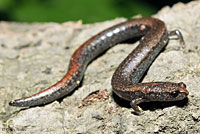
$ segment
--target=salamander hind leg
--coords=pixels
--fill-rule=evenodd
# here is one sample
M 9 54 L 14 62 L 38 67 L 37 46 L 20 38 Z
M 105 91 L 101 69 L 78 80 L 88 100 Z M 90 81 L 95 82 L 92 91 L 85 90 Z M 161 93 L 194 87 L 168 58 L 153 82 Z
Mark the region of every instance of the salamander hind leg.
M 130 103 L 130 104 L 134 111 L 133 113 L 137 115 L 142 115 L 145 113 L 143 112 L 140 110 L 139 111 L 139 107 L 137 105 L 141 103 L 141 102 L 145 102 L 146 101 L 142 98 L 136 98 L 138 99 L 133 99 Z
M 174 31 L 170 31 L 168 32 L 169 38 L 171 40 L 179 40 L 180 44 L 184 49 L 185 45 L 185 42 L 183 38 L 182 33 L 178 30 L 172 30 Z M 170 37 L 174 37 L 172 36 L 176 36 L 176 38 L 170 38 Z

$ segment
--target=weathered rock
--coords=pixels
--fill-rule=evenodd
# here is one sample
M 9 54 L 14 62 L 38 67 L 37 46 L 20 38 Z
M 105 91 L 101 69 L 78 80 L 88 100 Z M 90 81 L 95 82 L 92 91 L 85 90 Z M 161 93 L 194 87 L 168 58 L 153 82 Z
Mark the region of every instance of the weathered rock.
M 110 82 L 112 74 L 119 64 L 137 44 L 132 45 L 128 44 L 118 45 L 112 48 L 89 65 L 81 86 L 70 95 L 66 97 L 59 104 L 57 101 L 41 107 L 36 107 L 27 109 L 12 107 L 7 104 L 10 100 L 19 98 L 23 96 L 28 96 L 41 90 L 53 84 L 65 74 L 71 56 L 75 49 L 92 36 L 108 27 L 126 20 L 124 18 L 88 25 L 83 25 L 79 22 L 67 22 L 62 24 L 50 23 L 25 24 L 4 22 L 0 22 L 0 90 L 1 88 L 0 97 L 0 133 L 5 133 L 9 131 L 13 131 L 20 134 L 27 133 L 57 133 L 134 133 L 140 134 L 149 133 L 200 133 L 200 37 L 200 1 L 194 1 L 187 4 L 178 3 L 171 8 L 167 7 L 163 8 L 155 17 L 159 18 L 165 22 L 169 30 L 178 29 L 182 32 L 186 43 L 186 49 L 180 49 L 179 44 L 176 40 L 171 40 L 166 48 L 158 57 L 152 65 L 143 80 L 144 82 L 157 81 L 165 81 L 178 82 L 183 81 L 187 86 L 190 93 L 188 97 L 189 101 L 187 106 L 182 106 L 177 103 L 153 103 L 141 104 L 142 109 L 144 110 L 145 114 L 141 116 L 137 116 L 131 113 L 132 109 L 116 103 L 119 98 L 115 101 L 111 95 L 112 91 Z M 83 99 L 93 92 L 105 89 L 107 89 L 109 95 L 102 100 L 101 99 L 88 105 L 81 105 Z

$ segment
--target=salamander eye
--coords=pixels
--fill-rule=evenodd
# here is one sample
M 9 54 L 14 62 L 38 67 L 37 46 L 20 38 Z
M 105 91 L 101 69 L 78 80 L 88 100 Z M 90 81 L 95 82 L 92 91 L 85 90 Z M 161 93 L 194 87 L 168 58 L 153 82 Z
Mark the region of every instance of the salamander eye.
M 171 96 L 175 98 L 176 97 L 178 96 L 179 92 L 180 91 L 175 91 L 169 94 L 171 95 Z

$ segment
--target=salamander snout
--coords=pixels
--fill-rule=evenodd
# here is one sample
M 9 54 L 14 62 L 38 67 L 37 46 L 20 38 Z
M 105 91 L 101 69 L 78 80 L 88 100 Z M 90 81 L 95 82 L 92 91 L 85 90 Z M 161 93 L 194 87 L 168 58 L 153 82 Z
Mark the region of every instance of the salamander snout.
M 179 85 L 181 87 L 186 88 L 186 84 L 182 82 L 180 82 Z
M 178 83 L 179 87 L 179 89 L 178 87 L 179 92 L 185 93 L 187 96 L 189 94 L 188 90 L 186 88 L 186 84 L 183 83 L 183 82 L 179 82 L 181 83 Z

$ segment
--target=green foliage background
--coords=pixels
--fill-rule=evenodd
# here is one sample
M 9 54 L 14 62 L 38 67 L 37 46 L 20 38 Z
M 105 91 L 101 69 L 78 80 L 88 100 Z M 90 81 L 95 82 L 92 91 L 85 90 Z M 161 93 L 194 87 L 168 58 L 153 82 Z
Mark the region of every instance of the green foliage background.
M 172 5 L 180 1 L 175 0 L 0 0 L 0 20 L 13 21 L 36 22 L 51 22 L 49 21 L 57 22 L 72 21 L 83 20 L 83 23 L 90 23 L 112 19 L 118 17 L 125 17 L 129 18 L 135 15 L 140 14 L 143 16 L 149 16 L 157 12 L 161 8 L 166 5 Z M 183 2 L 188 2 L 187 0 L 183 0 Z

